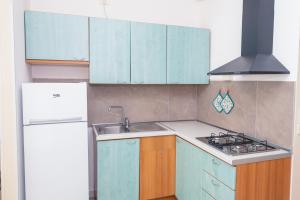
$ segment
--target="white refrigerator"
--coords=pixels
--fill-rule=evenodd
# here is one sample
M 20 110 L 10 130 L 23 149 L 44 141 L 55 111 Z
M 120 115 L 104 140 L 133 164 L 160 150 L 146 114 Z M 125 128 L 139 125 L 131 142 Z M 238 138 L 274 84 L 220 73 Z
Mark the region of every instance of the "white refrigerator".
M 88 136 L 87 113 L 87 87 L 86 83 L 26 83 L 22 85 L 23 109 L 24 145 L 25 183 L 26 200 L 89 200 L 88 164 Z

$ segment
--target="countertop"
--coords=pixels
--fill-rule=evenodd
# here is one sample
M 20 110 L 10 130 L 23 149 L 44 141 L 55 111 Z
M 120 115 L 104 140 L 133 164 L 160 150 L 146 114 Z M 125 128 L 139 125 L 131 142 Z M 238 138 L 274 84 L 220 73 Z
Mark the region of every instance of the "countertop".
M 282 149 L 277 150 L 268 152 L 248 154 L 244 155 L 234 156 L 228 155 L 207 144 L 196 139 L 198 137 L 203 137 L 210 136 L 211 133 L 217 133 L 222 132 L 226 133 L 228 131 L 207 124 L 196 121 L 178 121 L 174 122 L 157 122 L 168 130 L 163 131 L 159 131 L 142 133 L 136 133 L 116 134 L 100 135 L 96 137 L 97 141 L 109 140 L 118 139 L 135 138 L 156 136 L 175 135 L 183 139 L 207 152 L 216 157 L 231 165 L 237 165 L 258 162 L 262 161 L 278 159 L 292 156 L 290 152 Z

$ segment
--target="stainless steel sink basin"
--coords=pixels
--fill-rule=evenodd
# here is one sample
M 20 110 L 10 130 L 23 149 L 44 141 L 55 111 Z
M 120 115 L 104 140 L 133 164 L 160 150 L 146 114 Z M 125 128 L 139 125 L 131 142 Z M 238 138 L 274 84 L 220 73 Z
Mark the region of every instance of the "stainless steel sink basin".
M 130 124 L 129 128 L 127 130 L 124 125 L 120 124 L 97 124 L 93 125 L 94 133 L 95 131 L 96 135 L 115 134 L 125 133 L 144 132 L 161 131 L 168 130 L 163 127 L 153 122 L 148 122 L 150 123 L 144 122 L 146 123 L 134 123 Z
M 107 126 L 99 127 L 98 131 L 100 135 L 101 134 L 110 134 L 119 133 L 123 133 L 127 132 L 126 128 L 124 126 L 120 125 L 115 125 L 113 126 Z

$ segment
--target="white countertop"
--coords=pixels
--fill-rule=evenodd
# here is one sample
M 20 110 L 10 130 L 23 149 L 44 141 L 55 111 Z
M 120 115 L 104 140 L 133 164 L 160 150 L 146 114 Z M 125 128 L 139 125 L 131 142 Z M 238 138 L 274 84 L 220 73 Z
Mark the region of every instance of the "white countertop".
M 154 136 L 175 135 L 185 140 L 207 152 L 231 165 L 236 165 L 256 162 L 283 158 L 291 156 L 291 153 L 285 150 L 278 150 L 267 152 L 257 153 L 235 156 L 228 155 L 209 145 L 196 139 L 198 137 L 204 137 L 209 136 L 213 133 L 226 132 L 225 130 L 199 122 L 195 121 L 177 121 L 175 122 L 161 122 L 160 124 L 164 126 L 168 130 L 164 131 L 160 131 L 141 133 L 112 134 L 102 135 L 96 136 L 98 141 L 118 139 L 133 138 L 147 137 Z

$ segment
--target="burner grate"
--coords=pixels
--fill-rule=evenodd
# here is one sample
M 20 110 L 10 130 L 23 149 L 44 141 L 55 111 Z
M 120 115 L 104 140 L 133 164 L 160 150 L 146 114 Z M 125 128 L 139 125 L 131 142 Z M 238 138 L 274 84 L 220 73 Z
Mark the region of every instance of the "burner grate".
M 230 132 L 227 133 L 219 132 L 219 134 L 211 133 L 211 136 L 198 138 L 197 139 L 206 143 L 222 151 L 227 154 L 234 155 L 246 154 L 251 153 L 270 151 L 276 149 L 268 144 L 267 140 L 261 141 L 257 141 L 248 137 L 244 134 L 241 133 L 239 134 L 234 133 Z

